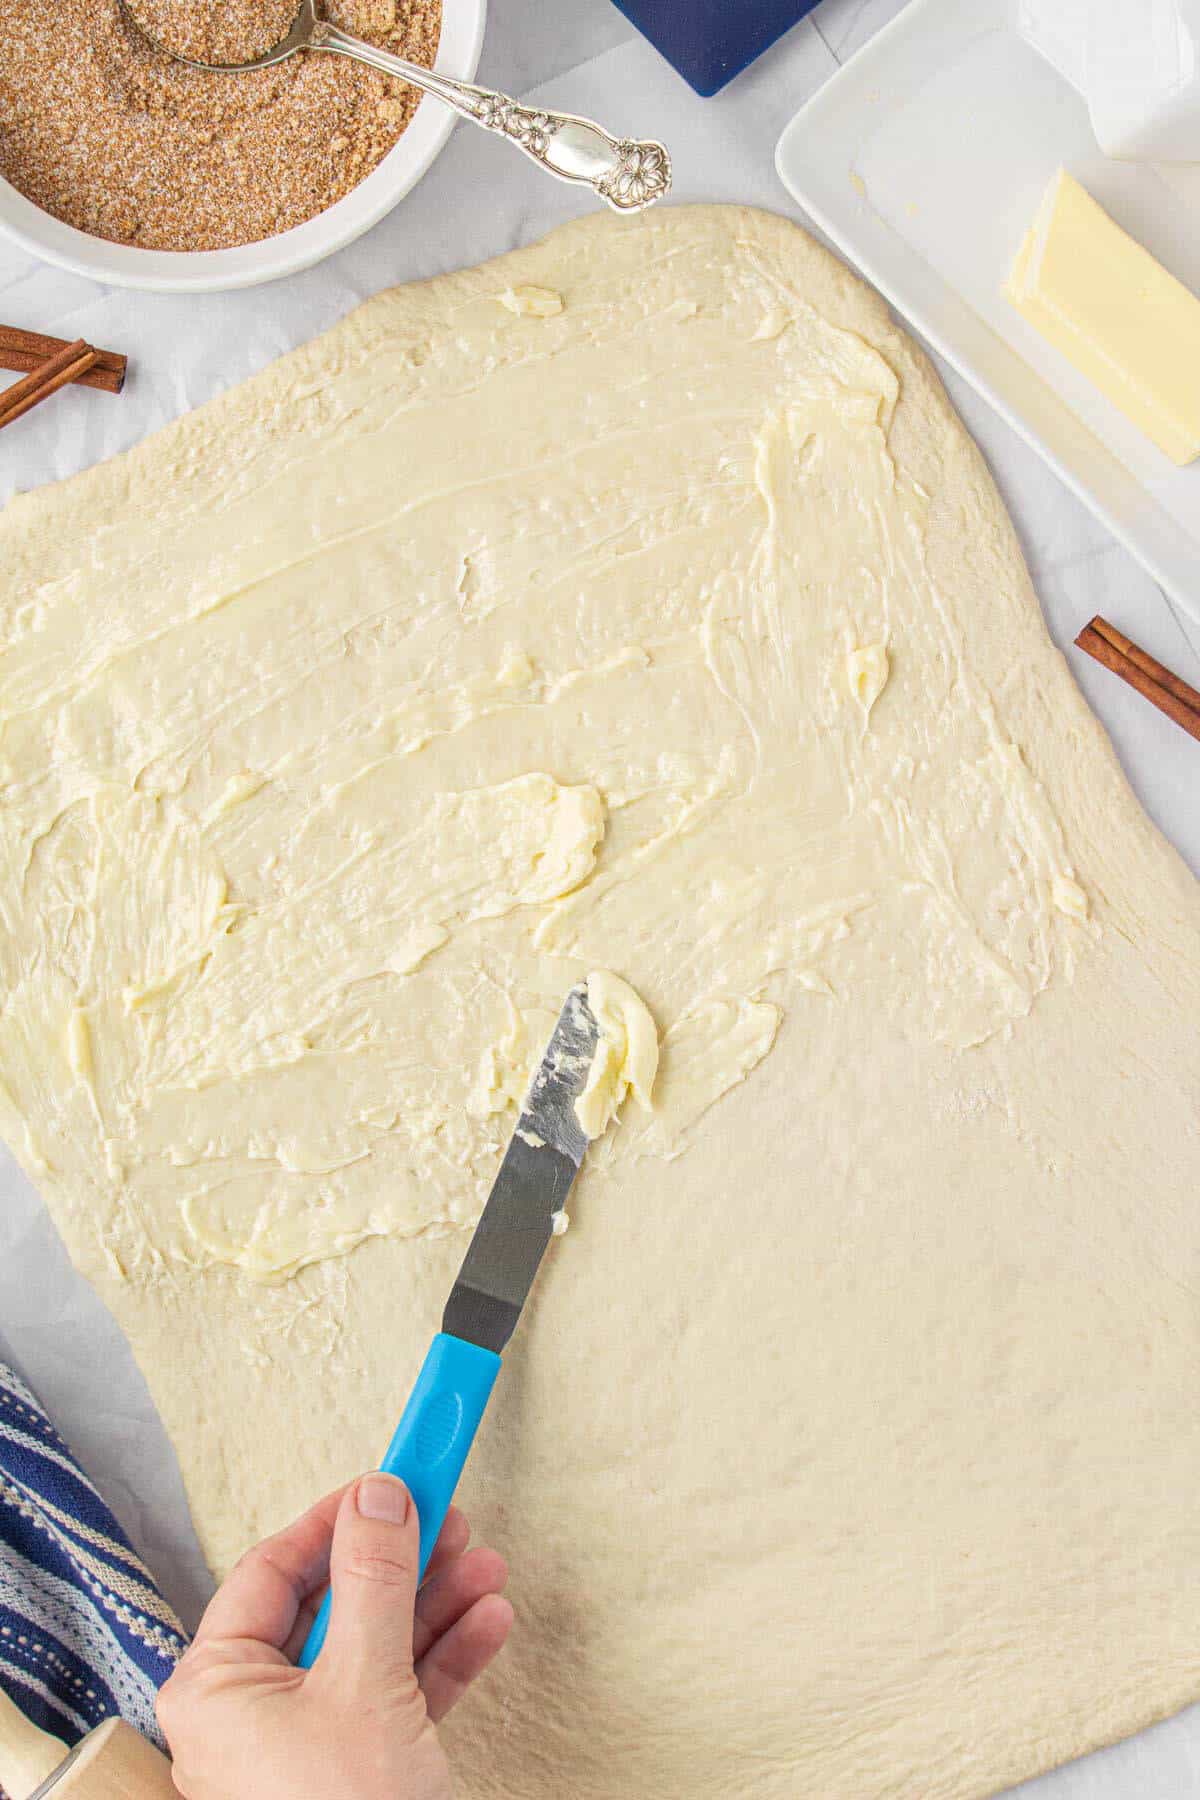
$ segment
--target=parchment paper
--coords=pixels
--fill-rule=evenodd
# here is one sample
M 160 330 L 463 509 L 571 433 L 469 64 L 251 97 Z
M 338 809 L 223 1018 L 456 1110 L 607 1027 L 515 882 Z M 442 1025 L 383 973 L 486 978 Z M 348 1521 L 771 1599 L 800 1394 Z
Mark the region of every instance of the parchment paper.
M 339 256 L 287 282 L 232 295 L 173 297 L 112 291 L 33 262 L 0 240 L 0 319 L 132 352 L 133 370 L 123 398 L 64 393 L 0 437 L 0 503 L 16 490 L 67 475 L 127 446 L 318 332 L 380 287 L 472 263 L 534 237 L 588 205 L 579 193 L 552 183 L 506 148 L 461 125 L 428 177 L 388 220 Z M 902 0 L 828 0 L 717 100 L 700 101 L 605 0 L 494 0 L 480 80 L 603 119 L 612 128 L 664 138 L 675 155 L 678 198 L 747 201 L 799 216 L 773 173 L 774 144 L 791 113 L 900 7 Z M 37 1389 L 186 1621 L 195 1622 L 210 1585 L 189 1525 L 176 1463 L 122 1336 L 85 1283 L 73 1273 L 35 1193 L 5 1151 L 0 1153 L 0 1353 Z M 1186 678 L 1200 686 L 1200 630 L 1174 614 L 1153 582 L 972 391 L 942 367 L 951 395 L 987 455 L 1020 530 L 1053 634 L 1064 649 L 1093 612 L 1103 612 Z M 1107 726 L 1146 808 L 1200 873 L 1200 749 L 1108 674 L 1072 650 L 1072 668 Z M 1200 1792 L 1200 1708 L 1138 1738 L 1020 1789 L 1027 1800 L 1104 1800 L 1151 1795 L 1167 1800 Z

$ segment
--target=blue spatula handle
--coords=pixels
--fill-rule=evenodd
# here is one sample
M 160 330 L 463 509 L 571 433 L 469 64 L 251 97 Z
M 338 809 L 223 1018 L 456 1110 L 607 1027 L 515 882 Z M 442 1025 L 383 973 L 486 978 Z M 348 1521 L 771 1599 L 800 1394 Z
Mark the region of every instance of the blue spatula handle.
M 423 1577 L 502 1363 L 497 1354 L 441 1332 L 435 1337 L 381 1468 L 405 1481 L 416 1505 L 420 1528 L 419 1576 Z M 333 1596 L 331 1589 L 317 1616 L 299 1658 L 300 1667 L 311 1668 L 325 1641 Z

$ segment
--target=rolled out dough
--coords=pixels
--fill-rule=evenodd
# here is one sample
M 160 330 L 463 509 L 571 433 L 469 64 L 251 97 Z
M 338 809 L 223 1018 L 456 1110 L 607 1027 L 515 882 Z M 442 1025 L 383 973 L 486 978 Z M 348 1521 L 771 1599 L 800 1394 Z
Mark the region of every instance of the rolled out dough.
M 626 225 L 591 217 L 497 263 L 379 297 L 329 334 L 105 468 L 13 503 L 0 520 L 0 887 L 6 1127 L 72 1250 L 128 1332 L 174 1441 L 213 1568 L 380 1454 L 432 1330 L 548 1025 L 570 983 L 601 967 L 633 983 L 663 1032 L 653 1112 L 631 1108 L 594 1151 L 499 1382 L 462 1498 L 512 1564 L 515 1642 L 449 1730 L 467 1800 L 855 1800 L 978 1796 L 1144 1724 L 1200 1693 L 1200 1424 L 1198 1417 L 1200 898 L 1185 869 L 1143 818 L 1044 629 L 1014 535 L 985 469 L 926 363 L 872 294 L 792 225 L 736 208 L 674 208 Z

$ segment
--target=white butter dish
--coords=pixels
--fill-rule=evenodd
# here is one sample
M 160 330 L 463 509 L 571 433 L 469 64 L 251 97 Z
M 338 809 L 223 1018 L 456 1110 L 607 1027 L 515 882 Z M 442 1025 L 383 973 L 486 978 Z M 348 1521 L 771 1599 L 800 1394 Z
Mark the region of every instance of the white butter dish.
M 1080 92 L 1023 34 L 1021 0 L 912 0 L 910 4 L 809 101 L 784 132 L 776 155 L 780 175 L 801 206 L 929 342 L 988 399 L 1143 563 L 1169 594 L 1200 621 L 1200 462 L 1179 469 L 1014 309 L 1002 291 L 1015 255 L 1057 167 L 1067 167 L 1113 218 L 1194 292 L 1200 292 L 1200 166 L 1116 162 L 1102 154 Z
M 1200 163 L 1200 0 L 1020 0 L 1018 16 L 1020 31 L 1085 98 L 1098 145 L 1110 158 Z

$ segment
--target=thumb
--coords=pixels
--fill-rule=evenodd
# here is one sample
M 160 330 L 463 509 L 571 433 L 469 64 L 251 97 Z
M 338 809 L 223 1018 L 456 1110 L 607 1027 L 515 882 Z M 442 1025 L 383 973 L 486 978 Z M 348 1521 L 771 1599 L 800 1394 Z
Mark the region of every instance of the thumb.
M 373 1691 L 410 1684 L 416 1692 L 413 1670 L 413 1631 L 419 1557 L 419 1526 L 416 1508 L 404 1483 L 388 1474 L 374 1473 L 363 1476 L 343 1498 L 336 1522 L 331 1552 L 332 1613 L 325 1647 L 317 1668 L 327 1668 L 335 1679 L 355 1686 L 369 1684 Z

